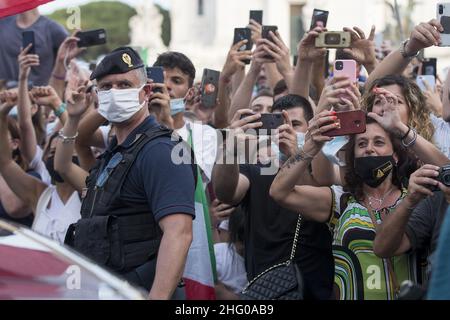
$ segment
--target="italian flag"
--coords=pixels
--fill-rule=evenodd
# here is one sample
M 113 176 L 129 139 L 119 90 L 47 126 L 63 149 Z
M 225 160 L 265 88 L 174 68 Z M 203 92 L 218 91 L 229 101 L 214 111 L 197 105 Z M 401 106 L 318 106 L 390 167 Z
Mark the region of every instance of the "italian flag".
M 193 221 L 193 240 L 189 250 L 184 272 L 183 277 L 185 284 L 185 291 L 187 300 L 216 300 L 215 294 L 214 284 L 217 277 L 215 256 L 211 232 L 211 223 L 209 213 L 208 201 L 206 197 L 205 190 L 200 171 L 200 168 L 197 164 L 197 183 L 195 191 L 195 213 L 196 217 Z M 190 131 L 189 141 L 189 145 L 192 146 L 192 135 Z
M 53 1 L 54 0 L 0 0 L 0 18 L 3 18 L 9 16 L 18 14 L 35 8 L 43 4 Z

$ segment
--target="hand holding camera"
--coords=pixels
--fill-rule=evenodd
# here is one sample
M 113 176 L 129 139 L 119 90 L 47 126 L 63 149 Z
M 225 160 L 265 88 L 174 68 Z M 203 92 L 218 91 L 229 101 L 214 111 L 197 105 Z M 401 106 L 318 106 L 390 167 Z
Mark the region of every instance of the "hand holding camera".
M 416 206 L 419 202 L 427 196 L 433 196 L 433 191 L 439 190 L 439 186 L 445 180 L 448 188 L 450 185 L 450 166 L 440 168 L 434 165 L 426 164 L 414 172 L 411 176 L 409 180 L 408 189 L 408 195 L 404 201 L 408 201 L 408 207 L 412 207 Z
M 315 42 L 318 37 L 327 30 L 321 27 L 317 27 L 305 34 L 304 38 L 300 42 L 297 49 L 298 53 L 298 59 L 300 62 L 303 61 L 313 62 L 320 59 L 324 58 L 327 52 L 326 48 L 319 48 L 315 46 Z
M 377 63 L 374 38 L 375 36 L 375 26 L 372 26 L 368 39 L 362 29 L 355 27 L 353 29 L 345 27 L 343 30 L 350 33 L 351 39 L 351 44 L 349 48 L 344 49 L 344 52 L 350 55 L 352 59 L 360 64 L 366 66 L 370 66 L 373 70 Z

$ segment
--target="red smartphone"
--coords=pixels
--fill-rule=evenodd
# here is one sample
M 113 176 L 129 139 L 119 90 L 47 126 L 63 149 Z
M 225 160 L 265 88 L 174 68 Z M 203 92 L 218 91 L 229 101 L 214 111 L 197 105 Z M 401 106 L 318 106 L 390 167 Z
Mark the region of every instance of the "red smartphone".
M 337 121 L 340 123 L 340 128 L 330 130 L 323 133 L 323 135 L 331 137 L 362 133 L 366 131 L 366 113 L 360 110 L 354 110 L 350 111 L 336 112 Z

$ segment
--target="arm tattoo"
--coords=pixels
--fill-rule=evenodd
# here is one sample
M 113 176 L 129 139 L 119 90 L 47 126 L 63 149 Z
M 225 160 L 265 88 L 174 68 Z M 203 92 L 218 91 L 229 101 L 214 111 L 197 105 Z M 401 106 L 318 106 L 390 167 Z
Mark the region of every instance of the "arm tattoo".
M 306 161 L 311 160 L 314 158 L 306 154 L 303 150 L 304 149 L 300 149 L 299 152 L 294 155 L 288 159 L 284 165 L 282 166 L 281 170 L 285 169 L 285 168 L 289 169 L 293 166 L 298 162 L 306 160 Z

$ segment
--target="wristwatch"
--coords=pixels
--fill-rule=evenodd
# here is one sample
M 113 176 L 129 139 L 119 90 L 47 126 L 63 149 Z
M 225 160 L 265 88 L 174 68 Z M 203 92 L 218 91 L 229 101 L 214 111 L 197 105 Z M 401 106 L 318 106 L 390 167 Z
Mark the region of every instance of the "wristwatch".
M 408 58 L 411 59 L 418 56 L 420 51 L 417 52 L 411 55 L 412 54 L 408 55 L 406 52 L 406 46 L 410 39 L 407 39 L 403 41 L 401 46 L 400 48 L 400 52 L 404 59 Z

